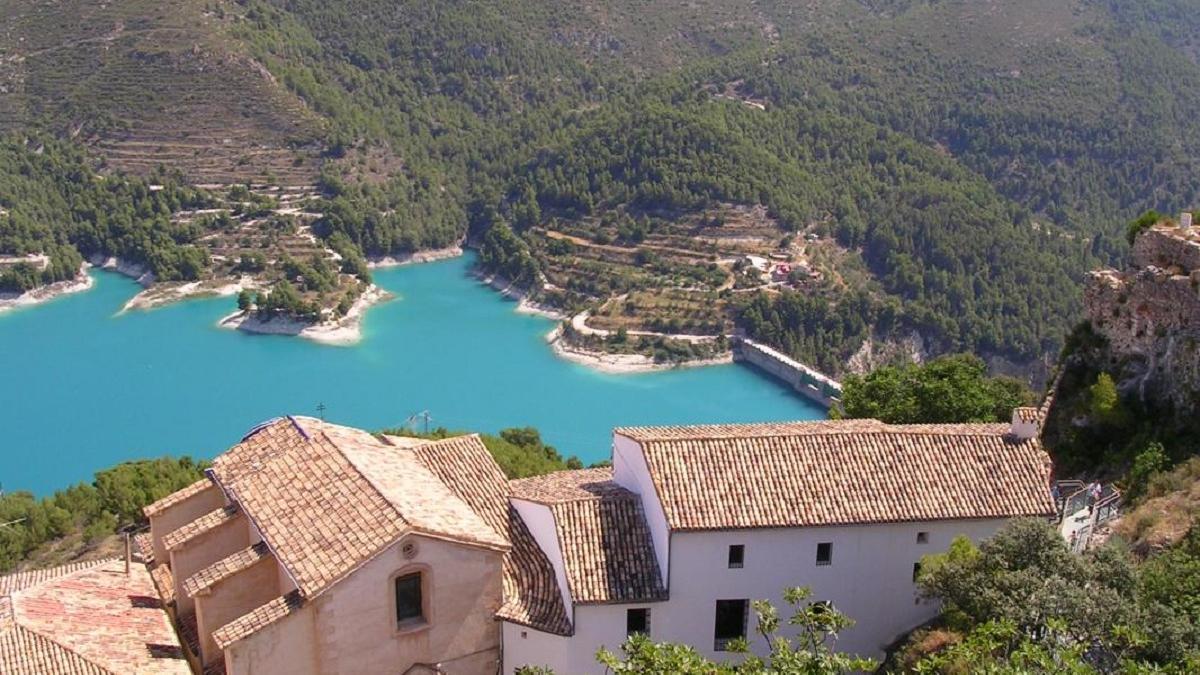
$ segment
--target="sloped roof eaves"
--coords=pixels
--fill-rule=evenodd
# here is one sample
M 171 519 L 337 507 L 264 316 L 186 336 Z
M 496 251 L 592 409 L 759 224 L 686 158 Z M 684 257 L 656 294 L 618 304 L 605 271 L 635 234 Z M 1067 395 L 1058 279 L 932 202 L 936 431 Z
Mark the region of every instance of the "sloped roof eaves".
M 268 602 L 214 631 L 212 637 L 219 649 L 224 650 L 231 645 L 288 616 L 297 612 L 305 606 L 305 601 L 298 591 L 293 591 Z

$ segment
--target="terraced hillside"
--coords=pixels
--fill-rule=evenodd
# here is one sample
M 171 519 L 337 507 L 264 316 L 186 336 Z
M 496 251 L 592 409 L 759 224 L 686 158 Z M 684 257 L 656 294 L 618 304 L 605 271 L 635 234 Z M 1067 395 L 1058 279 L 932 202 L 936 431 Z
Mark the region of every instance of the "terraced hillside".
M 1080 280 L 1085 271 L 1124 256 L 1123 225 L 1150 207 L 1171 213 L 1200 200 L 1200 75 L 1195 49 L 1200 0 L 938 0 L 723 1 L 543 0 L 168 0 L 114 0 L 107 4 L 0 0 L 8 20 L 0 37 L 1 114 L 7 129 L 43 125 L 85 141 L 112 166 L 145 173 L 160 162 L 179 166 L 193 182 L 316 183 L 324 198 L 310 231 L 333 250 L 383 256 L 486 239 L 502 226 L 515 235 L 481 259 L 550 303 L 588 316 L 583 330 L 748 332 L 800 358 L 838 371 L 850 356 L 876 343 L 918 342 L 928 354 L 969 350 L 1022 368 L 1053 355 L 1080 309 Z M 717 229 L 699 223 L 739 212 L 763 214 L 742 242 L 735 239 L 743 223 Z M 790 267 L 767 280 L 736 264 L 748 254 Z
M 91 144 L 115 168 L 145 174 L 161 165 L 181 170 L 196 183 L 265 182 L 288 184 L 311 183 L 316 173 L 317 143 L 322 123 L 299 99 L 276 84 L 269 73 L 221 35 L 221 4 L 190 0 L 94 2 L 79 0 L 2 0 L 0 10 L 0 131 L 44 127 Z

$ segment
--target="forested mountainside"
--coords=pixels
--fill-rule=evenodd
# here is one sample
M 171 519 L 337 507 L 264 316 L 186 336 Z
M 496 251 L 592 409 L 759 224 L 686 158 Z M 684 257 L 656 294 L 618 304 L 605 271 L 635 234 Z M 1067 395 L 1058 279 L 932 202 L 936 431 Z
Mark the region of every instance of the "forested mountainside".
M 708 334 L 736 327 L 834 372 L 870 338 L 901 338 L 918 331 L 929 353 L 968 350 L 1027 363 L 1054 352 L 1079 312 L 1083 272 L 1121 257 L 1123 224 L 1150 207 L 1169 213 L 1196 202 L 1200 181 L 1200 82 L 1197 41 L 1200 0 L 941 1 L 841 0 L 806 5 L 772 0 L 672 2 L 502 0 L 424 3 L 371 0 L 173 0 L 167 3 L 0 0 L 8 21 L 0 40 L 0 126 L 20 133 L 35 125 L 86 142 L 110 167 L 143 172 L 162 162 L 195 181 L 318 182 L 324 197 L 312 232 L 374 256 L 444 246 L 463 239 L 492 243 L 482 260 L 549 302 L 574 311 L 589 309 L 598 328 Z M 781 283 L 760 283 L 738 263 L 747 254 L 787 260 L 794 272 Z M 498 225 L 518 235 L 483 237 Z

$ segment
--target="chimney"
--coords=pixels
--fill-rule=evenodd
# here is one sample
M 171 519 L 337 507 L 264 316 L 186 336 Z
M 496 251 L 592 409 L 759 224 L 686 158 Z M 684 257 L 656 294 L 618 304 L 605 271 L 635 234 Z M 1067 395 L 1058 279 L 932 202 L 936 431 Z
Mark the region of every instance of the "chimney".
M 1183 212 L 1181 215 L 1179 224 L 1180 228 L 1186 232 L 1190 232 L 1193 221 L 1193 214 L 1190 212 Z
M 1040 432 L 1040 420 L 1037 408 L 1029 407 L 1020 407 L 1013 410 L 1010 434 L 1020 440 L 1030 440 L 1038 437 Z

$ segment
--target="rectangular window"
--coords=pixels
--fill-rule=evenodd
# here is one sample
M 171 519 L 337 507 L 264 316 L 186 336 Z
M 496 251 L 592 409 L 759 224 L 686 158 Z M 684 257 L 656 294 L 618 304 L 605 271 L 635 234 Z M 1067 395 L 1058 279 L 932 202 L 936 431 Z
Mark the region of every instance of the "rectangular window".
M 631 636 L 638 633 L 649 636 L 650 630 L 650 609 L 646 608 L 640 608 L 636 609 L 627 609 L 627 627 L 626 625 L 627 636 Z
M 745 599 L 736 599 L 734 600 L 717 600 L 715 612 L 715 651 L 726 651 L 729 643 L 734 639 L 745 638 L 747 625 L 749 600 Z
M 917 533 L 917 537 L 916 540 L 918 544 L 928 544 L 928 533 L 923 531 Z
M 424 620 L 423 611 L 421 573 L 415 573 L 396 578 L 395 583 L 396 617 L 398 624 Z
M 742 568 L 744 565 L 744 545 L 730 545 L 728 551 L 728 568 Z
M 828 542 L 818 543 L 816 555 L 816 565 L 821 566 L 831 565 L 832 559 L 832 543 Z
M 921 563 L 916 561 L 913 565 L 912 574 L 912 580 L 915 584 L 920 576 L 921 568 Z

